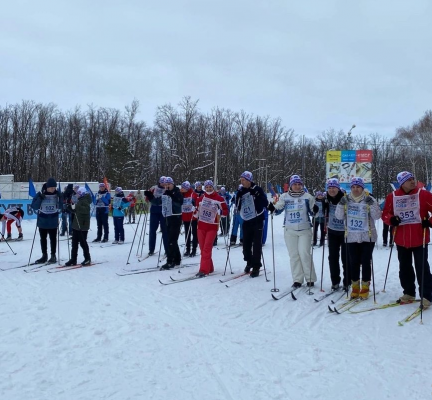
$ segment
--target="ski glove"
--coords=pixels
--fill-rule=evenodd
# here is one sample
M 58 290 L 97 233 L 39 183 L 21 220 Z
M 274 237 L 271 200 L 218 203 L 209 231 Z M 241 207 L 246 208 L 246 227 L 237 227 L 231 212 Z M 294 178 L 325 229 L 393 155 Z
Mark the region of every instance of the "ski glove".
M 369 206 L 373 204 L 374 200 L 373 199 L 370 195 L 366 195 L 368 196 L 364 196 L 366 197 L 364 198 L 367 205 L 369 205 Z
M 315 204 L 313 207 L 313 213 L 316 214 L 319 212 L 319 207 Z
M 348 202 L 347 196 L 343 196 L 340 200 L 339 204 L 344 205 L 346 205 Z
M 423 221 L 422 219 L 422 225 L 423 229 L 430 228 L 432 227 L 432 225 L 428 219 L 424 219 Z
M 273 203 L 270 202 L 267 208 L 268 210 L 271 214 L 276 210 L 273 204 Z
M 394 216 L 390 218 L 390 221 L 391 225 L 396 227 L 397 226 L 400 224 L 401 220 L 398 216 Z
M 153 193 L 150 191 L 146 191 L 148 190 L 144 191 L 145 196 L 150 200 L 152 200 L 154 197 Z
M 172 190 L 165 190 L 164 194 L 170 197 L 173 197 L 174 194 Z

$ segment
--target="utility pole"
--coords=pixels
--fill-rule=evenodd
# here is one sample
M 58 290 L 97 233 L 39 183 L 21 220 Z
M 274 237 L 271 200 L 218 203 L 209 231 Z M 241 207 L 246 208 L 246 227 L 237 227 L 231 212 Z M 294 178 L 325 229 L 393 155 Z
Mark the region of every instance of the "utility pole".
M 214 166 L 215 164 L 214 179 L 214 183 L 216 190 L 217 188 L 217 178 L 218 160 L 218 144 L 216 141 L 215 152 L 215 159 Z

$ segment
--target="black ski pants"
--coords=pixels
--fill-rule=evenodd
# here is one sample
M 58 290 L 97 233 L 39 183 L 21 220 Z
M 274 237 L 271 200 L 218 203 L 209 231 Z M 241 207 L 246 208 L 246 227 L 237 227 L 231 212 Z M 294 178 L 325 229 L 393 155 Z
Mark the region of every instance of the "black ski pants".
M 196 252 L 197 247 L 198 243 L 197 228 L 197 220 L 193 220 L 191 221 L 183 221 L 184 227 L 185 228 L 186 246 L 185 248 L 186 252 L 190 252 L 191 246 L 191 242 L 192 244 L 192 252 Z
M 343 285 L 347 286 L 351 284 L 350 279 L 350 273 L 349 266 L 347 268 L 347 264 L 349 265 L 349 261 L 347 251 L 344 232 L 338 233 L 332 233 L 329 230 L 328 235 L 328 249 L 329 253 L 328 257 L 330 270 L 330 273 L 332 285 L 340 284 L 341 281 L 340 258 L 341 255 L 341 259 L 343 271 Z
M 408 295 L 415 296 L 416 294 L 415 279 L 416 275 L 420 294 L 421 296 L 422 275 L 423 261 L 424 259 L 424 296 L 427 300 L 432 301 L 432 280 L 429 263 L 428 262 L 428 246 L 423 251 L 423 246 L 407 248 L 397 245 L 399 265 L 399 276 L 401 285 L 403 289 L 403 293 Z M 413 257 L 414 259 L 414 268 L 413 265 Z
M 351 277 L 352 281 L 358 281 L 360 278 L 360 265 L 362 268 L 362 281 L 371 281 L 371 265 L 372 255 L 375 244 L 374 242 L 362 242 L 360 243 L 348 243 L 348 248 L 350 267 Z
M 97 238 L 98 240 L 102 240 L 102 229 L 104 233 L 104 239 L 108 240 L 109 231 L 109 227 L 108 220 L 109 214 L 105 213 L 105 209 L 103 213 L 96 213 L 97 227 Z
M 176 215 L 165 218 L 166 222 L 167 230 L 168 244 L 168 248 L 166 249 L 167 257 L 167 264 L 173 264 L 179 265 L 181 261 L 181 256 L 178 244 L 178 240 L 180 233 L 182 220 L 181 219 L 181 215 Z
M 80 245 L 83 250 L 84 259 L 87 261 L 90 260 L 90 256 L 89 247 L 87 241 L 87 239 L 88 231 L 81 231 L 74 229 L 73 230 L 72 237 L 71 258 L 76 264 L 78 253 L 78 245 Z
M 258 268 L 262 266 L 261 262 L 262 250 L 262 239 L 264 220 L 258 217 L 251 220 L 243 222 L 243 250 L 244 260 L 248 263 L 246 264 L 254 268 Z
M 42 254 L 46 255 L 48 254 L 47 249 L 47 240 L 48 234 L 50 239 L 51 254 L 56 254 L 57 240 L 57 228 L 46 229 L 44 228 L 39 228 L 39 231 L 41 247 Z

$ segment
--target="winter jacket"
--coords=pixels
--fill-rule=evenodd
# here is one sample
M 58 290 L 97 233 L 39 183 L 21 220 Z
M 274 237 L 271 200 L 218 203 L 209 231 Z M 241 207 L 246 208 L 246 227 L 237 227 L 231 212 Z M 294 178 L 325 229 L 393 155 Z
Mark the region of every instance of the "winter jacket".
M 63 198 L 61 193 L 56 190 L 52 193 L 46 192 L 46 186 L 44 185 L 42 192 L 38 192 L 32 201 L 31 206 L 37 215 L 37 227 L 44 229 L 57 229 L 58 225 L 59 211 L 60 213 L 63 203 Z
M 285 223 L 285 229 L 297 231 L 311 229 L 312 225 L 309 218 L 312 213 L 312 210 L 315 203 L 315 198 L 310 194 L 305 192 L 300 196 L 296 197 L 291 195 L 289 191 L 282 194 L 277 202 L 274 206 L 276 210 L 281 210 L 285 209 L 285 215 L 284 219 Z
M 169 218 L 173 216 L 180 216 L 182 215 L 182 211 L 183 197 L 178 187 L 174 186 L 175 187 L 171 190 L 166 189 L 162 197 L 162 212 L 164 215 L 164 201 L 168 200 L 169 198 L 169 202 L 171 205 L 171 210 L 167 210 L 166 218 Z
M 129 201 L 130 205 L 128 206 L 131 208 L 135 207 L 136 203 L 136 197 L 134 195 L 130 194 L 125 198 Z
M 84 231 L 88 231 L 90 228 L 90 206 L 92 202 L 91 195 L 88 193 L 78 199 L 73 210 L 71 205 L 69 206 L 71 210 L 75 215 L 72 226 L 73 230 Z
M 109 206 L 111 203 L 111 194 L 106 188 L 102 190 L 99 190 L 96 196 L 96 211 L 97 215 L 109 214 Z
M 124 209 L 128 208 L 129 204 L 129 203 L 125 197 L 123 192 L 121 192 L 114 195 L 112 204 L 113 210 L 113 217 L 124 217 Z
M 198 195 L 191 189 L 190 189 L 186 192 L 182 193 L 183 198 L 182 213 L 182 221 L 186 222 L 190 222 L 191 221 L 193 216 L 193 212 L 197 203 Z
M 391 225 L 390 219 L 394 216 L 394 208 L 393 200 L 394 196 L 419 195 L 420 211 L 420 216 L 421 220 L 428 217 L 428 212 L 432 212 L 432 193 L 417 187 L 407 194 L 404 190 L 400 188 L 393 192 L 387 195 L 382 216 L 382 221 L 388 225 Z M 398 225 L 394 241 L 398 245 L 408 248 L 415 247 L 423 246 L 423 229 L 421 223 L 416 223 L 412 224 Z M 430 234 L 429 229 L 426 229 L 426 236 L 425 238 L 427 244 L 430 240 Z M 432 218 L 428 219 L 431 223 Z
M 340 220 L 336 218 L 335 213 L 337 205 L 344 194 L 340 189 L 334 197 L 330 196 L 328 192 L 327 193 L 323 203 L 323 209 L 324 215 L 326 219 L 327 225 L 327 229 L 328 233 L 332 235 L 341 236 L 345 234 L 344 220 Z
M 268 201 L 267 196 L 264 192 L 262 188 L 251 182 L 251 186 L 249 188 L 243 187 L 237 192 L 236 197 L 236 208 L 242 217 L 246 225 L 250 221 L 257 221 L 259 220 L 264 221 L 264 210 L 268 205 Z M 244 218 L 244 214 L 246 210 L 242 209 L 244 202 L 247 201 L 248 195 L 252 196 L 253 202 L 255 209 L 255 217 L 251 219 Z
M 218 231 L 219 225 L 220 215 L 224 216 L 228 216 L 228 208 L 226 203 L 224 199 L 214 191 L 210 195 L 206 192 L 200 197 L 197 200 L 197 212 L 195 213 L 198 217 L 198 229 L 206 231 Z M 216 207 L 216 214 L 214 220 L 211 222 L 205 222 L 204 219 L 205 215 L 202 215 L 205 211 L 202 205 L 208 201 L 206 200 L 210 200 L 212 204 Z
M 371 237 L 369 237 L 369 231 L 350 231 L 348 228 L 347 241 L 349 243 L 376 242 L 377 238 L 377 233 L 374 221 L 379 219 L 381 216 L 381 211 L 378 204 L 376 200 L 372 198 L 373 200 L 373 204 L 369 206 L 369 215 L 368 222 L 371 232 Z M 336 208 L 335 216 L 339 219 L 344 221 L 345 225 L 350 223 L 349 213 L 347 218 L 345 211 L 346 208 L 344 204 L 339 203 Z M 350 193 L 347 196 L 348 203 L 347 204 L 347 210 L 351 204 L 356 204 L 354 200 Z M 362 204 L 362 205 L 366 204 L 365 197 L 363 192 L 363 197 L 357 204 Z M 362 228 L 367 229 L 367 226 Z M 356 221 L 351 221 L 351 223 Z

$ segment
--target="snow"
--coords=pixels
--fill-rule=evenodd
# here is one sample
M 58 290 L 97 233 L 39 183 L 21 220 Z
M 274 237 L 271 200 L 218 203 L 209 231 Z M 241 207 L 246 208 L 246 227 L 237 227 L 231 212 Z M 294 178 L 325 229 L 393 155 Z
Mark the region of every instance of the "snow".
M 427 310 L 420 325 L 420 317 L 402 327 L 396 323 L 417 308 L 415 304 L 360 314 L 331 314 L 327 310 L 331 297 L 317 304 L 313 299 L 321 295 L 318 284 L 312 297 L 302 292 L 294 302 L 289 296 L 276 302 L 271 297 L 274 273 L 268 275 L 269 283 L 263 277 L 234 280 L 230 289 L 220 282 L 225 265 L 226 249 L 214 249 L 215 276 L 163 287 L 157 280 L 170 281 L 169 277 L 188 276 L 197 272 L 198 267 L 129 276 L 119 277 L 115 273 L 125 267 L 131 244 L 101 248 L 99 244 L 90 244 L 93 262 L 106 262 L 92 267 L 52 274 L 44 272 L 26 273 L 21 269 L 0 272 L 0 398 L 8 400 L 135 399 L 217 400 L 318 399 L 425 399 L 431 396 L 432 377 L 430 373 L 432 317 Z M 282 292 L 292 284 L 288 255 L 284 242 L 282 227 L 283 216 L 274 217 L 276 285 Z M 25 241 L 10 243 L 17 255 L 12 254 L 5 243 L 0 243 L 1 269 L 27 263 L 36 222 L 28 220 L 23 223 Z M 379 304 L 393 301 L 401 295 L 395 248 L 392 257 L 386 291 L 376 296 Z M 377 291 L 382 289 L 390 251 L 382 247 L 380 242 L 373 253 Z M 231 250 L 230 257 L 234 273 L 241 272 L 244 266 L 240 247 Z M 268 272 L 272 272 L 271 227 L 263 254 Z M 155 266 L 157 260 L 155 256 L 139 264 L 133 247 L 130 268 Z M 313 253 L 317 276 L 321 276 L 322 248 Z M 330 287 L 326 248 L 323 287 L 327 292 Z M 126 240 L 132 242 L 135 225 L 125 225 Z M 61 259 L 67 259 L 67 241 L 61 241 Z M 39 239 L 37 235 L 32 260 L 40 256 Z M 92 220 L 93 229 L 89 234 L 89 243 L 96 237 L 96 222 Z M 371 298 L 366 306 L 374 305 Z

